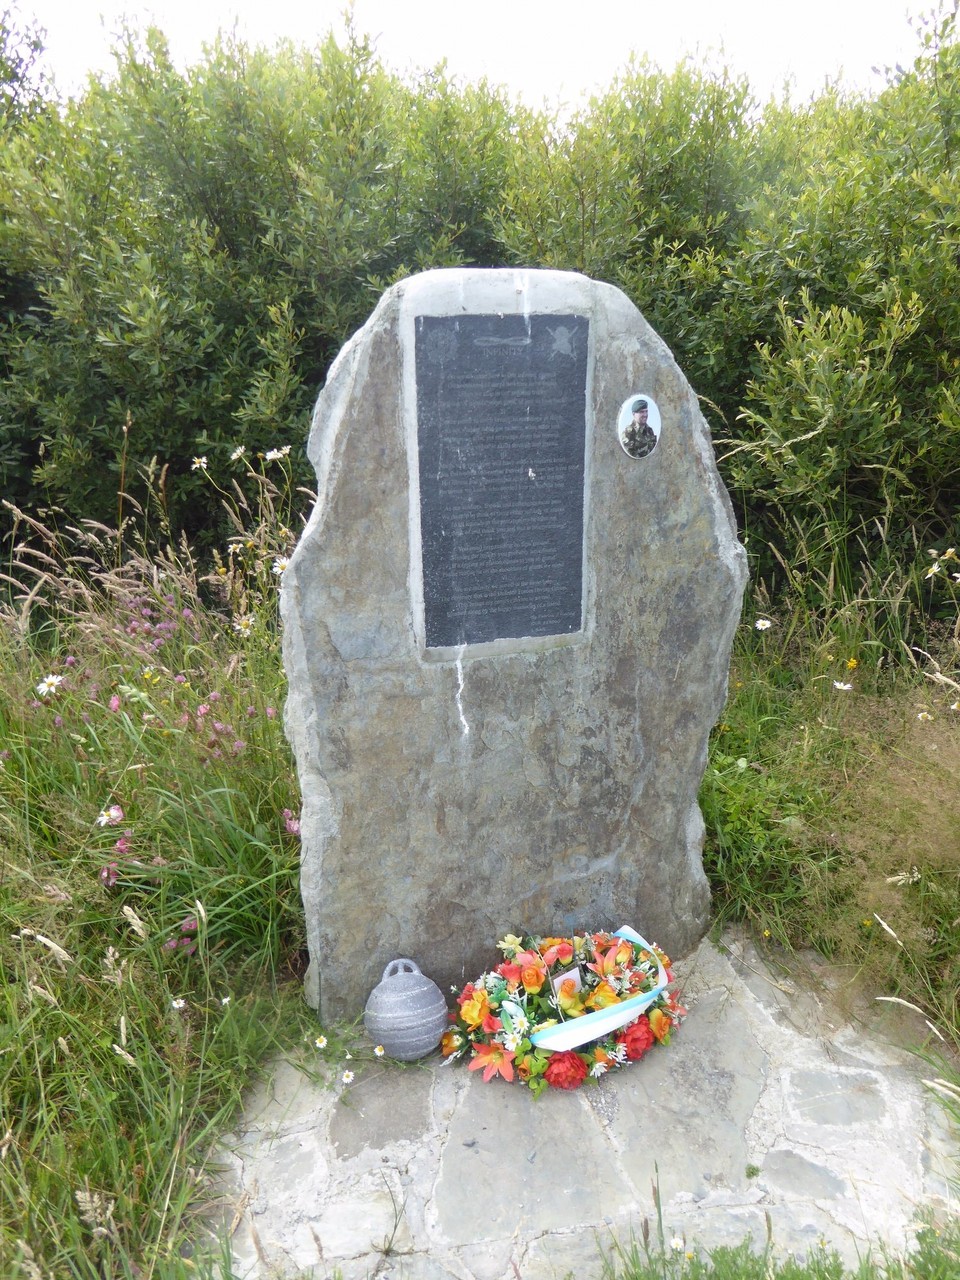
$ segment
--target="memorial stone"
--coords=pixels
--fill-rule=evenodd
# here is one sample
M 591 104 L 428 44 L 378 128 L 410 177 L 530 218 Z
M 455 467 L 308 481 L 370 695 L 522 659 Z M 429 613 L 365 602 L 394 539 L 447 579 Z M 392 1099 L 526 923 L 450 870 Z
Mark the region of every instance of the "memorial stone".
M 494 942 L 506 932 L 555 933 L 632 924 L 676 955 L 691 949 L 706 928 L 710 898 L 701 860 L 704 828 L 697 801 L 710 731 L 724 703 L 730 649 L 746 577 L 745 559 L 697 400 L 664 345 L 621 291 L 570 272 L 459 269 L 427 272 L 394 286 L 334 362 L 316 407 L 307 450 L 318 477 L 318 501 L 282 581 L 284 652 L 289 685 L 286 719 L 303 793 L 301 881 L 310 958 L 305 996 L 326 1017 L 357 1014 L 391 958 L 410 955 L 444 988 L 488 968 Z

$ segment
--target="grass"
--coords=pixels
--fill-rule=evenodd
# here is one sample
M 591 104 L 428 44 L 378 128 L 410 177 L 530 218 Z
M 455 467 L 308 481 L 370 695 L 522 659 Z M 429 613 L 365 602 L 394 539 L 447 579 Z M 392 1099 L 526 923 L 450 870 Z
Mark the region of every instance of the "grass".
M 278 714 L 284 694 L 275 624 L 277 564 L 291 537 L 276 514 L 284 491 L 262 472 L 263 519 L 246 524 L 205 578 L 185 547 L 150 555 L 127 526 L 122 537 L 97 525 L 59 532 L 16 513 L 24 533 L 0 618 L 0 849 L 0 1275 L 32 1277 L 176 1277 L 198 1274 L 195 1250 L 211 1149 L 264 1056 L 317 1031 L 298 994 L 303 934 L 298 889 L 297 785 Z
M 616 1248 L 606 1257 L 602 1280 L 955 1280 L 960 1273 L 960 1230 L 955 1223 L 943 1232 L 929 1227 L 919 1230 L 916 1248 L 909 1259 L 883 1257 L 863 1259 L 855 1269 L 847 1268 L 836 1253 L 825 1249 L 803 1258 L 779 1255 L 769 1240 L 760 1248 L 748 1240 L 735 1247 L 720 1247 L 707 1254 L 688 1248 L 682 1240 L 651 1242 L 649 1235 Z
M 774 1244 L 772 1222 L 767 1215 L 767 1237 L 761 1244 L 748 1237 L 735 1246 L 720 1246 L 707 1252 L 677 1236 L 666 1239 L 658 1185 L 652 1186 L 655 1218 L 652 1229 L 649 1218 L 642 1219 L 640 1236 L 615 1245 L 604 1256 L 600 1280 L 956 1280 L 960 1273 L 960 1219 L 948 1223 L 944 1228 L 922 1223 L 917 1230 L 915 1247 L 908 1257 L 892 1256 L 883 1250 L 863 1256 L 854 1269 L 845 1265 L 839 1254 L 823 1245 L 804 1255 L 784 1251 Z
M 260 483 L 260 508 L 244 507 L 238 487 L 209 482 L 232 516 L 236 533 L 205 573 L 186 547 L 163 546 L 163 521 L 131 508 L 121 533 L 93 525 L 60 531 L 18 512 L 20 539 L 0 619 L 0 1275 L 27 1280 L 177 1280 L 229 1270 L 227 1244 L 203 1248 L 211 1152 L 265 1058 L 313 1041 L 318 1070 L 334 1077 L 349 1054 L 362 1055 L 356 1028 L 319 1028 L 299 997 L 304 937 L 298 888 L 298 790 L 279 715 L 284 693 L 276 626 L 276 595 L 298 502 L 281 456 L 237 461 Z M 701 797 L 709 831 L 706 858 L 719 919 L 747 919 L 771 949 L 814 944 L 861 988 L 916 1004 L 942 1036 L 927 1046 L 930 1087 L 960 1122 L 957 1010 L 960 945 L 960 823 L 953 814 L 960 764 L 955 586 L 947 573 L 920 563 L 909 590 L 889 580 L 815 611 L 806 596 L 756 597 L 740 628 L 728 706 L 714 735 Z M 844 1274 L 837 1259 L 777 1260 L 768 1248 L 689 1252 L 661 1239 L 626 1246 L 602 1265 L 622 1280 L 824 1280 Z M 914 1258 L 863 1263 L 860 1280 L 957 1279 L 960 1242 L 955 1229 L 921 1232 Z M 938 591 L 935 632 L 912 651 L 907 603 L 919 588 Z
M 960 1014 L 960 819 L 954 803 L 960 776 L 960 704 L 955 673 L 959 658 L 955 587 L 943 583 L 955 618 L 952 628 L 940 624 L 937 653 L 910 647 L 904 639 L 877 643 L 872 627 L 877 606 L 876 590 L 865 592 L 861 613 L 854 599 L 816 616 L 804 602 L 745 612 L 736 647 L 728 704 L 714 734 L 700 799 L 709 831 L 705 856 L 718 918 L 749 919 L 760 936 L 785 947 L 812 946 L 858 975 L 860 984 L 916 1001 L 953 1034 Z M 891 925 L 903 945 L 893 944 L 877 923 L 878 916 Z M 897 592 L 891 609 L 905 597 Z

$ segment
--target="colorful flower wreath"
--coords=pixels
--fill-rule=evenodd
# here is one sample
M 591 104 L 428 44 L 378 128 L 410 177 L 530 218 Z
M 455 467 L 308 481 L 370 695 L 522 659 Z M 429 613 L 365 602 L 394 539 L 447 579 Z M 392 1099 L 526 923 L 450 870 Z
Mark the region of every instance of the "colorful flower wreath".
M 665 987 L 672 979 L 667 956 L 626 927 L 615 934 L 600 932 L 565 938 L 506 937 L 496 945 L 506 958 L 491 972 L 485 973 L 456 993 L 457 1011 L 440 1044 L 444 1057 L 452 1061 L 471 1055 L 469 1070 L 482 1070 L 485 1082 L 498 1075 L 511 1082 L 517 1076 L 537 1097 L 546 1087 L 573 1090 L 586 1081 L 597 1082 L 607 1071 L 641 1059 L 655 1043 L 667 1044 L 686 1012 Z

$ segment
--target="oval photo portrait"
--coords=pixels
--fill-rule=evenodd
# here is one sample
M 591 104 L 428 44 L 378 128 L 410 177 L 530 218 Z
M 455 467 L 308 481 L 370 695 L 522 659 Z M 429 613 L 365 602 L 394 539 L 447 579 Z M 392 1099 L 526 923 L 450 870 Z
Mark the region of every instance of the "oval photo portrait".
M 661 418 L 659 409 L 652 397 L 642 392 L 633 394 L 622 404 L 618 417 L 618 437 L 622 448 L 629 457 L 636 459 L 647 457 L 655 448 L 659 440 L 661 428 Z

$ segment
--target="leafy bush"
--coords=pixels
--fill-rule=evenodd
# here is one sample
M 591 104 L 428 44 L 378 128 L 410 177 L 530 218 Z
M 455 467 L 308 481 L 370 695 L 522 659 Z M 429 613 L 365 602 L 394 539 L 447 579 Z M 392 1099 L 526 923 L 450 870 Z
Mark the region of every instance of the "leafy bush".
M 522 108 L 488 85 L 458 86 L 440 67 L 406 83 L 380 65 L 365 38 L 264 52 L 223 39 L 186 73 L 174 68 L 160 32 L 122 38 L 114 80 L 91 82 L 77 101 L 56 105 L 34 95 L 8 131 L 0 161 L 0 281 L 6 281 L 0 339 L 0 485 L 21 505 L 55 504 L 72 517 L 113 518 L 117 485 L 143 498 L 153 458 L 163 477 L 168 522 L 208 546 L 225 528 L 190 462 L 197 455 L 222 464 L 240 441 L 252 454 L 303 440 L 312 401 L 335 351 L 371 310 L 382 287 L 414 269 L 463 263 L 579 269 L 623 287 L 667 341 L 699 393 L 721 441 L 721 459 L 759 574 L 773 591 L 788 585 L 788 568 L 807 573 L 811 598 L 839 582 L 855 598 L 866 572 L 900 570 L 922 545 L 956 544 L 960 492 L 960 281 L 958 277 L 960 56 L 952 10 L 922 29 L 919 57 L 873 98 L 848 97 L 834 88 L 808 104 L 757 103 L 744 80 L 687 62 L 668 73 L 638 61 L 572 118 Z M 26 83 L 8 34 L 8 78 Z M 310 479 L 297 448 L 297 479 Z
M 29 277 L 37 297 L 9 312 L 0 339 L 7 375 L 0 391 L 0 485 L 22 505 L 43 495 L 77 517 L 111 518 L 118 486 L 144 497 L 141 475 L 156 457 L 164 470 L 167 513 L 174 529 L 210 539 L 212 521 L 190 459 L 203 454 L 222 462 L 241 440 L 252 455 L 279 444 L 302 444 L 317 386 L 341 343 L 365 318 L 385 283 L 413 268 L 495 256 L 483 219 L 494 202 L 512 115 L 501 97 L 481 87 L 458 95 L 440 72 L 409 88 L 380 68 L 366 42 L 351 37 L 344 49 L 328 38 L 314 54 L 286 45 L 271 55 L 222 40 L 193 71 L 175 70 L 160 32 L 150 31 L 142 44 L 130 34 L 118 51 L 118 76 L 58 110 L 50 107 L 21 131 L 4 158 L 0 198 L 0 267 Z M 309 479 L 298 449 L 298 476 Z

